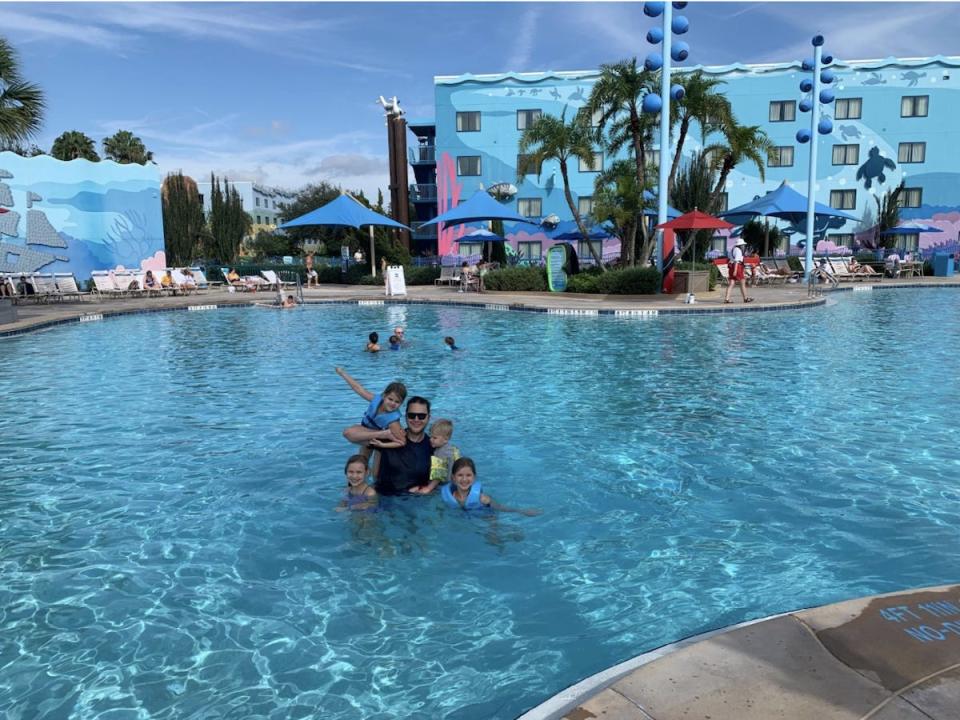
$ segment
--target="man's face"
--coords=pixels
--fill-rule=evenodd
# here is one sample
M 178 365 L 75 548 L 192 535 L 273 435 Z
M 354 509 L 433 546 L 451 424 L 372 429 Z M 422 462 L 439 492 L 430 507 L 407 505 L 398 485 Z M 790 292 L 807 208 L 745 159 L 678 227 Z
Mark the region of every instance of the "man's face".
M 408 429 L 415 434 L 423 433 L 429 421 L 429 411 L 425 404 L 417 403 L 410 403 L 407 407 L 406 417 Z

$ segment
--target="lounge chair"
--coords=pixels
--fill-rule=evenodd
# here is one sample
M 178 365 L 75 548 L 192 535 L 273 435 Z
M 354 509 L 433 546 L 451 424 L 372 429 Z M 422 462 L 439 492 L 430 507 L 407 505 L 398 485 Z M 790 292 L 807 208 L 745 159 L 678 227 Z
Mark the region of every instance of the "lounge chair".
M 189 284 L 187 278 L 180 269 L 171 269 L 171 276 L 175 284 L 177 289 L 185 295 L 189 295 L 198 289 L 195 277 Z
M 454 266 L 441 266 L 441 272 L 439 277 L 434 280 L 435 286 L 448 285 L 459 285 L 460 281 L 459 273 L 459 269 Z
M 113 276 L 107 271 L 97 271 L 90 274 L 94 284 L 94 291 L 100 298 L 107 297 L 119 297 L 125 293 L 115 284 Z
M 54 273 L 54 277 L 59 289 L 62 298 L 80 301 L 82 302 L 91 293 L 82 292 L 79 288 L 73 273 Z
M 37 273 L 31 276 L 31 280 L 36 292 L 36 298 L 40 302 L 61 301 L 62 297 L 56 284 L 56 282 L 52 274 L 41 274 Z
M 202 268 L 197 267 L 189 269 L 193 272 L 198 289 L 208 289 L 217 287 L 223 284 L 219 282 L 212 282 L 208 280 Z
M 839 281 L 851 281 L 861 279 L 861 276 L 851 273 L 848 268 L 846 261 L 841 258 L 827 258 L 828 266 L 832 271 L 833 276 Z
M 124 295 L 132 297 L 137 296 L 143 296 L 145 293 L 141 283 L 133 272 L 127 271 L 114 272 L 113 278 L 116 287 Z
M 255 292 L 257 289 L 256 285 L 252 286 L 247 278 L 242 276 L 239 281 L 233 282 L 229 281 L 228 276 L 229 272 L 228 268 L 221 267 L 220 269 L 223 275 L 224 280 L 228 287 L 232 287 L 237 291 L 250 291 Z

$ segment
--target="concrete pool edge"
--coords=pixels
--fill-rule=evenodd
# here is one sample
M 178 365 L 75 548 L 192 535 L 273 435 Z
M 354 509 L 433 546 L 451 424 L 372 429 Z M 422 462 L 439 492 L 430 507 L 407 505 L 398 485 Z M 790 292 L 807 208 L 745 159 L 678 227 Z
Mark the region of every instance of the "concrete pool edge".
M 873 595 L 765 617 L 693 636 L 628 659 L 576 683 L 519 716 L 517 720 L 586 720 L 603 716 L 618 720 L 671 720 L 690 717 L 709 717 L 715 720 L 765 720 L 773 716 L 787 720 L 867 718 L 874 720 L 946 720 L 954 717 L 960 700 L 960 583 Z

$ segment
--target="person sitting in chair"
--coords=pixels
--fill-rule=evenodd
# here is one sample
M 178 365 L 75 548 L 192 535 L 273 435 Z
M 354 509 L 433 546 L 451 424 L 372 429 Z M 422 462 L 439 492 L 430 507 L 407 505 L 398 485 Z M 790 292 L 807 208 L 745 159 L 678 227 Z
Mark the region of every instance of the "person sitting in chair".
M 848 264 L 849 271 L 854 274 L 869 275 L 878 275 L 877 271 L 872 266 L 859 263 L 855 257 L 851 257 Z
M 897 253 L 892 253 L 885 259 L 885 271 L 888 276 L 892 278 L 896 278 L 900 276 L 901 270 L 901 259 Z

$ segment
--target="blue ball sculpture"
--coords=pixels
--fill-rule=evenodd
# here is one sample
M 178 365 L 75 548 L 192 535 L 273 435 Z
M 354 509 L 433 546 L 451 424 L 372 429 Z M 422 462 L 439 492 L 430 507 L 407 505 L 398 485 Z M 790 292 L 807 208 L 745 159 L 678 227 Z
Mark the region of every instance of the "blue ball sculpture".
M 682 10 L 689 4 L 686 2 L 673 2 L 672 4 L 674 9 L 681 10 Z
M 822 65 L 830 65 L 833 61 L 833 56 L 828 54 L 823 56 L 822 57 L 821 59 Z
M 645 2 L 643 10 L 644 14 L 650 17 L 658 17 L 663 13 L 665 2 Z
M 677 35 L 685 34 L 689 29 L 689 21 L 684 15 L 678 15 L 672 18 L 671 28 L 673 33 Z
M 805 79 L 801 81 L 799 88 L 803 92 L 811 92 L 813 87 L 813 82 L 809 79 Z
M 814 60 L 810 58 L 807 58 L 802 61 L 802 70 L 808 72 L 813 70 L 815 66 Z
M 798 106 L 801 112 L 807 112 L 811 111 L 812 107 L 812 102 L 808 99 L 804 99 L 800 101 Z
M 816 47 L 822 46 L 824 43 L 824 37 L 819 34 L 814 36 L 811 41 L 813 46 Z
M 671 99 L 675 101 L 679 101 L 683 99 L 685 95 L 685 89 L 683 86 L 676 84 L 672 84 L 670 91 L 670 95 Z
M 649 30 L 646 37 L 647 41 L 651 44 L 655 45 L 661 43 L 663 39 L 663 33 L 662 29 L 658 27 L 654 27 Z
M 802 144 L 809 142 L 811 138 L 811 132 L 807 129 L 801 129 L 797 131 L 796 136 L 797 141 Z
M 835 76 L 834 71 L 827 69 L 822 70 L 820 75 L 821 81 L 825 84 L 830 84 L 835 80 Z
M 823 118 L 819 121 L 817 130 L 819 134 L 824 135 L 828 135 L 832 133 L 833 129 L 833 121 L 829 118 Z
M 663 105 L 662 101 L 659 95 L 655 93 L 649 93 L 643 97 L 642 108 L 643 112 L 652 114 L 660 112 Z
M 644 63 L 644 67 L 649 71 L 655 71 L 660 69 L 663 64 L 663 59 L 661 54 L 654 52 L 650 52 L 647 56 Z
M 835 97 L 834 90 L 827 88 L 820 91 L 819 98 L 820 102 L 824 104 L 828 104 L 832 103 Z
M 671 51 L 671 57 L 674 61 L 681 62 L 687 59 L 689 55 L 689 46 L 687 42 L 679 41 L 672 46 Z

